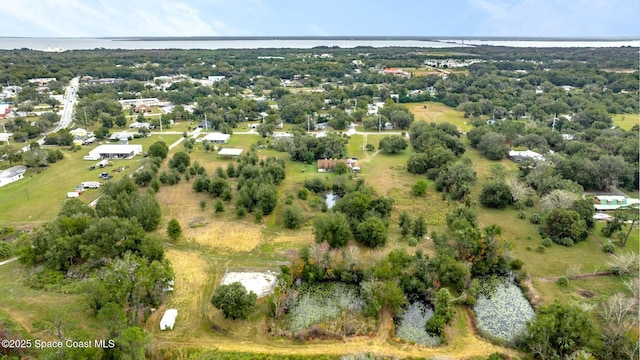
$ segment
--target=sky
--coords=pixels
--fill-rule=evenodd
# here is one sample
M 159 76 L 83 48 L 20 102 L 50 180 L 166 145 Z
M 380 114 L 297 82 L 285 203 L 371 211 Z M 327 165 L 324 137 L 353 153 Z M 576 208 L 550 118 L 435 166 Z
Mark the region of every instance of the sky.
M 398 0 L 392 1 L 370 0 L 17 0 L 3 2 L 0 8 L 0 37 L 116 37 L 139 36 L 442 36 L 585 37 L 640 36 L 640 0 Z

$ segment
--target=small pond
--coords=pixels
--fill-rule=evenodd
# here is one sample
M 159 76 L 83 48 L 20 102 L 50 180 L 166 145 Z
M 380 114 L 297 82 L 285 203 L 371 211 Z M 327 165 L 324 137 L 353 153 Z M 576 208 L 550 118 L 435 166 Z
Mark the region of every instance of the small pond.
M 436 346 L 440 345 L 440 338 L 428 333 L 425 328 L 427 321 L 432 317 L 434 312 L 431 308 L 424 305 L 419 302 L 415 302 L 409 305 L 403 314 L 396 331 L 396 336 L 404 341 L 411 343 L 419 344 L 427 346 Z
M 331 209 L 339 199 L 340 197 L 332 192 L 330 192 L 325 194 L 325 200 L 328 209 Z
M 302 288 L 298 297 L 292 305 L 288 315 L 289 325 L 289 330 L 295 333 L 311 326 L 330 321 L 342 316 L 347 312 L 358 313 L 362 310 L 364 303 L 359 294 L 359 290 L 357 287 L 340 283 L 322 283 L 311 287 L 307 286 Z
M 500 279 L 493 278 L 481 280 L 480 286 L 481 290 L 474 308 L 479 329 L 483 332 L 490 335 L 507 341 L 511 341 L 526 328 L 526 322 L 533 318 L 535 313 L 531 305 L 522 293 L 521 289 L 508 279 Z

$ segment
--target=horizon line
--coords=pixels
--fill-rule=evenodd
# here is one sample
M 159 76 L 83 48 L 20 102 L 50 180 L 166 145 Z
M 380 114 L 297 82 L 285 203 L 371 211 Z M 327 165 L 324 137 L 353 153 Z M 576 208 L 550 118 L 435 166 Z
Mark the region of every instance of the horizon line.
M 134 41 L 164 41 L 168 40 L 181 41 L 216 40 L 397 40 L 432 41 L 455 40 L 488 40 L 497 41 L 504 40 L 515 41 L 519 40 L 524 41 L 610 41 L 633 40 L 640 40 L 640 36 L 586 36 L 582 37 L 572 36 L 463 36 L 421 36 L 387 35 L 374 35 L 370 36 L 362 35 L 340 35 L 336 36 L 312 35 L 301 35 L 271 36 L 266 36 L 79 36 L 75 37 L 69 36 L 57 36 L 53 37 L 41 36 L 0 36 L 0 39 L 98 39 Z

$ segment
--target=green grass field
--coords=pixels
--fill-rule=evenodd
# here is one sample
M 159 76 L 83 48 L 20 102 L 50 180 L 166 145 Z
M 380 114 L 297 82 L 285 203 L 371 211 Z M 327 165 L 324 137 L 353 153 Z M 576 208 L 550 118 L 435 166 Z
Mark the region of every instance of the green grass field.
M 75 152 L 70 151 L 66 148 L 59 148 L 64 154 L 64 159 L 46 168 L 38 169 L 29 169 L 22 180 L 5 186 L 0 189 L 0 203 L 4 205 L 0 206 L 0 225 L 12 225 L 20 227 L 30 227 L 49 220 L 55 217 L 66 198 L 66 193 L 74 190 L 75 186 L 86 181 L 101 181 L 97 176 L 102 172 L 108 172 L 115 177 L 111 181 L 116 181 L 136 170 L 144 157 L 140 156 L 130 160 L 112 160 L 113 165 L 103 169 L 89 170 L 89 166 L 95 165 L 98 161 L 86 161 L 82 158 L 93 148 L 98 145 L 92 145 Z M 144 152 L 153 142 L 160 140 L 158 135 L 144 138 L 131 140 L 131 144 L 142 144 Z M 100 195 L 100 191 L 96 189 L 88 189 L 78 198 L 87 203 L 93 201 Z M 181 137 L 179 135 L 163 135 L 163 140 L 169 145 Z M 121 167 L 125 168 L 123 172 L 114 171 Z
M 421 103 L 414 103 L 402 104 L 406 107 L 415 115 L 415 120 L 422 121 L 442 123 L 443 122 L 448 122 L 457 126 L 459 131 L 468 132 L 472 127 L 468 119 L 465 119 L 462 112 L 456 110 L 443 104 L 434 102 L 425 102 Z
M 24 285 L 19 279 L 23 278 L 26 270 L 25 266 L 16 261 L 1 266 L 0 277 L 0 292 L 2 296 L 0 303 L 0 310 L 7 314 L 25 330 L 32 332 L 33 324 L 56 311 L 67 310 L 69 319 L 82 319 L 82 321 L 76 321 L 75 326 L 81 329 L 87 330 L 99 337 L 106 332 L 101 322 L 91 315 L 88 307 L 79 295 L 69 294 L 53 291 L 34 290 Z M 40 333 L 34 338 L 47 339 L 49 335 Z
M 613 122 L 614 126 L 618 126 L 623 129 L 628 131 L 635 125 L 640 125 L 640 114 L 617 114 L 613 116 Z

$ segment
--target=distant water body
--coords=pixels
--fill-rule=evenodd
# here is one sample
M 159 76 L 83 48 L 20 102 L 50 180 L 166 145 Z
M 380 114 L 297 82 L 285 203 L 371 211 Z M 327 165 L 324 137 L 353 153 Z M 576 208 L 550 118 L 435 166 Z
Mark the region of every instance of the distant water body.
M 0 37 L 0 49 L 5 50 L 21 49 L 25 48 L 33 50 L 52 51 L 107 49 L 125 49 L 129 50 L 142 49 L 235 49 L 290 48 L 307 49 L 321 46 L 346 48 L 363 47 L 402 47 L 425 48 L 446 48 L 485 45 L 515 47 L 618 47 L 624 46 L 640 47 L 640 39 L 630 38 L 563 39 L 547 38 L 536 39 L 508 38 L 432 38 L 410 37 L 293 37 L 278 38 L 266 37 L 219 37 L 161 38 L 26 38 Z

